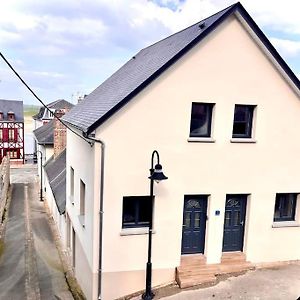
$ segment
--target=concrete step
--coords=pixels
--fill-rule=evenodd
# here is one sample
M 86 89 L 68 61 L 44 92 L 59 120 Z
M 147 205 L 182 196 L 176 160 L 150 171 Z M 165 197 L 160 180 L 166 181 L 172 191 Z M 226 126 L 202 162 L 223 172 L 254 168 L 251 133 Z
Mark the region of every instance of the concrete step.
M 181 265 L 176 268 L 176 280 L 180 288 L 186 288 L 205 283 L 214 283 L 216 280 L 216 275 L 224 274 L 237 273 L 249 270 L 254 268 L 252 264 L 246 261 L 245 253 L 237 252 L 226 252 L 228 253 L 223 253 L 221 263 L 217 264 L 206 264 L 206 260 L 204 256 L 195 255 L 193 256 L 183 256 L 181 259 Z
M 246 257 L 244 253 L 242 252 L 224 252 L 222 255 L 221 259 L 221 263 L 225 264 L 229 263 L 227 264 L 235 263 L 244 262 L 246 261 Z
M 197 254 L 195 255 L 185 255 L 181 256 L 181 261 L 180 266 L 188 266 L 201 265 L 205 265 L 206 263 L 206 257 L 202 254 Z
M 194 286 L 206 283 L 214 283 L 216 280 L 216 276 L 215 276 L 211 274 L 210 275 L 194 276 L 183 277 L 181 276 L 177 278 L 176 279 L 179 286 L 182 289 Z
M 217 274 L 227 274 L 241 272 L 249 270 L 254 268 L 252 264 L 248 262 L 243 262 L 245 263 L 234 265 L 228 265 L 220 264 L 219 273 Z

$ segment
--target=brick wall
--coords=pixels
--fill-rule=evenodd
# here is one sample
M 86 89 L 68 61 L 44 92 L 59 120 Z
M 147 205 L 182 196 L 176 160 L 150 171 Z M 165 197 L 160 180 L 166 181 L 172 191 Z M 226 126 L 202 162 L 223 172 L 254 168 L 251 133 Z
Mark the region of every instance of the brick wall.
M 54 157 L 57 157 L 66 147 L 66 127 L 56 118 L 54 118 L 54 123 L 55 121 L 54 128 Z M 65 110 L 59 110 L 61 111 L 58 111 L 54 114 L 59 118 L 60 118 L 65 114 Z

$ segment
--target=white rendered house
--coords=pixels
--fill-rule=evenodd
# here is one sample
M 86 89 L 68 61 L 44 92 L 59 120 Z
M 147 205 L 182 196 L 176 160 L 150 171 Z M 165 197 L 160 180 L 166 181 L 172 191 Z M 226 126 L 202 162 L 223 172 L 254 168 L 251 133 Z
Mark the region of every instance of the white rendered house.
M 96 142 L 92 145 L 68 130 L 66 159 L 67 197 L 66 209 L 68 232 L 76 277 L 88 299 L 97 299 L 100 281 L 102 299 L 114 299 L 144 289 L 148 242 L 147 227 L 149 223 L 149 170 L 152 150 L 158 149 L 163 170 L 169 179 L 155 186 L 154 213 L 154 229 L 152 251 L 153 274 L 152 285 L 157 286 L 175 281 L 175 271 L 187 254 L 195 254 L 205 258 L 205 265 L 219 264 L 225 254 L 233 251 L 242 253 L 251 264 L 299 260 L 300 208 L 300 162 L 298 158 L 300 149 L 299 131 L 300 121 L 299 81 L 239 2 L 192 26 L 142 50 L 88 96 L 63 118 L 79 135 L 100 140 L 106 145 Z M 102 232 L 99 215 L 103 221 Z M 100 211 L 101 201 L 104 208 Z

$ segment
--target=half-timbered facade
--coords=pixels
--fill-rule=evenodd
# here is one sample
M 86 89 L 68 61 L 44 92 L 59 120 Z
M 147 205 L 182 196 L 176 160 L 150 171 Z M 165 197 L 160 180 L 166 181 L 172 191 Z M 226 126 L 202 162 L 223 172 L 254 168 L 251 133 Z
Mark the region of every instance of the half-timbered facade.
M 24 126 L 23 105 L 23 101 L 9 100 L 0 100 L 0 163 L 4 156 L 9 156 L 12 161 L 24 163 Z

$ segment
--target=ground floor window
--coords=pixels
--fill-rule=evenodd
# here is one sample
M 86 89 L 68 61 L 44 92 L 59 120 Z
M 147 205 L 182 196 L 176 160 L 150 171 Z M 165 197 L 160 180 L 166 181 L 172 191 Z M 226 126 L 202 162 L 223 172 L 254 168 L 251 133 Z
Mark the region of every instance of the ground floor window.
M 149 226 L 149 224 L 151 216 L 151 208 L 152 202 L 150 198 L 150 196 L 126 196 L 128 197 L 123 197 L 123 207 L 122 224 L 122 228 L 123 228 L 145 227 Z
M 274 221 L 291 221 L 295 220 L 295 212 L 296 208 L 297 196 L 299 194 L 293 193 L 277 193 L 276 196 L 275 206 L 274 217 Z

